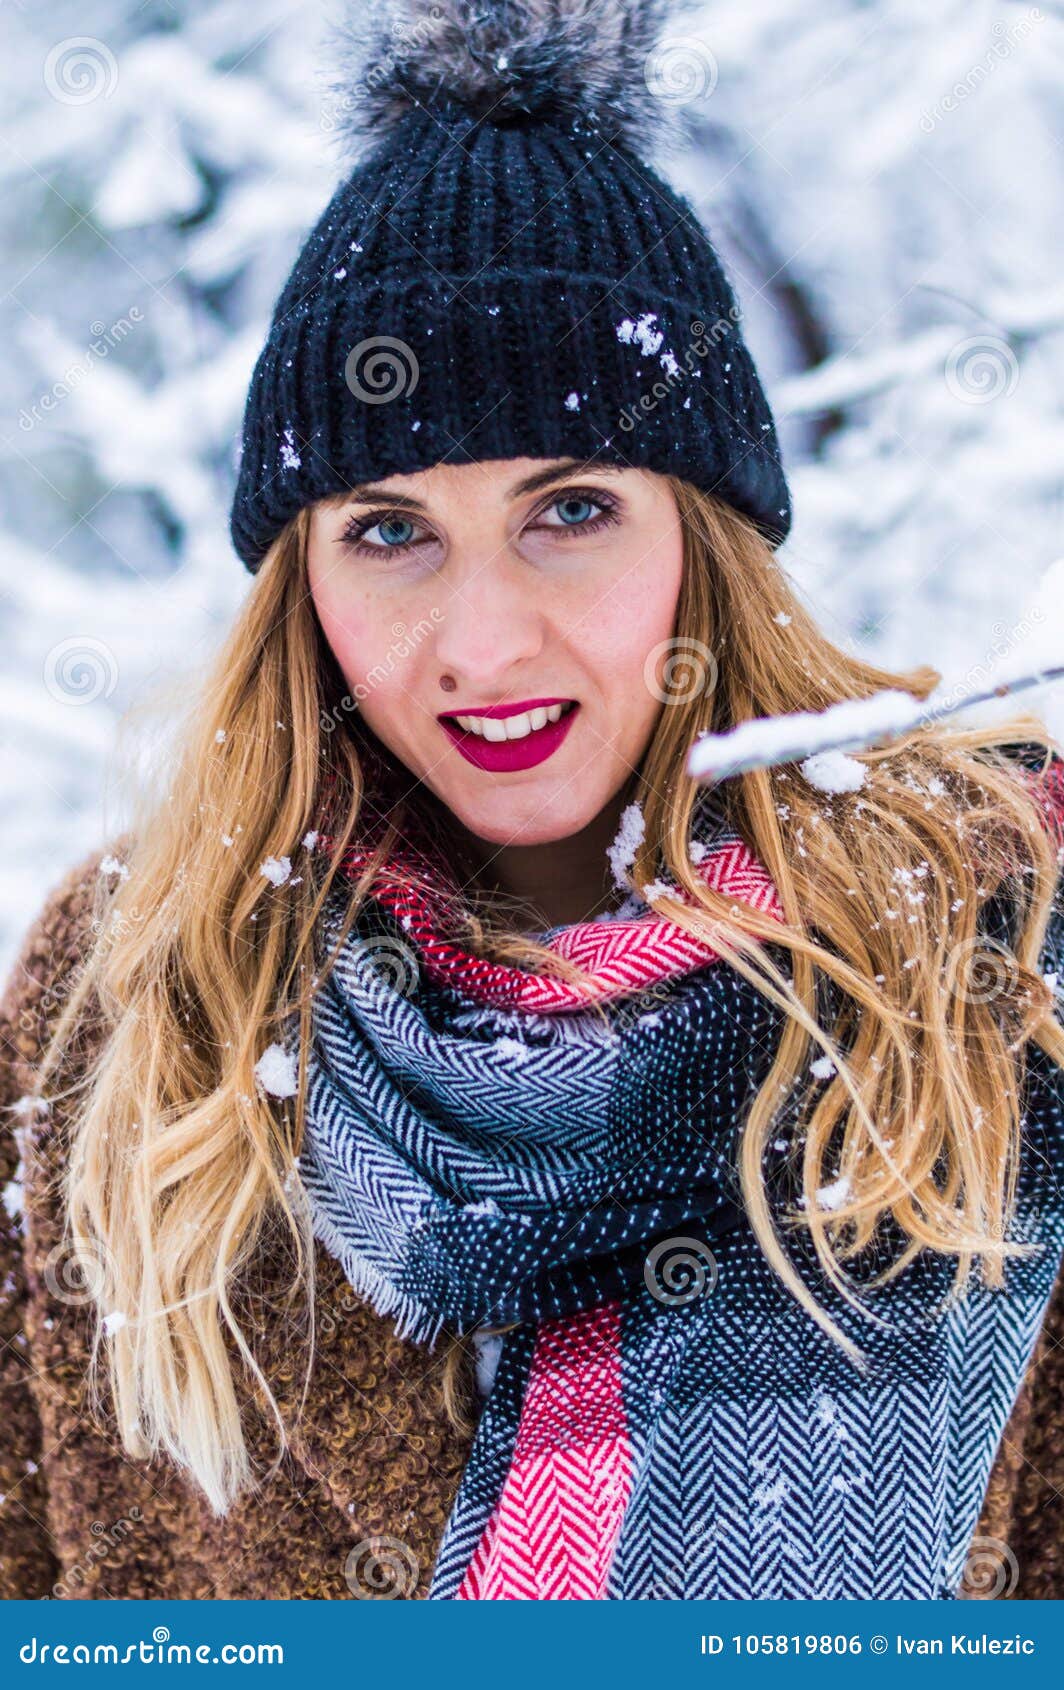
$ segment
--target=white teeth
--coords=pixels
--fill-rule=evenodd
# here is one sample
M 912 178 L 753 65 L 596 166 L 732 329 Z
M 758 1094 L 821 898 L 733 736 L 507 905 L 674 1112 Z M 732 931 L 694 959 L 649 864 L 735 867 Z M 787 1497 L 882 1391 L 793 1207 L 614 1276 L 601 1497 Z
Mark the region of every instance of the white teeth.
M 495 743 L 522 738 L 552 722 L 559 720 L 565 707 L 562 703 L 547 707 L 539 706 L 528 712 L 503 718 L 458 715 L 454 719 L 461 728 Z

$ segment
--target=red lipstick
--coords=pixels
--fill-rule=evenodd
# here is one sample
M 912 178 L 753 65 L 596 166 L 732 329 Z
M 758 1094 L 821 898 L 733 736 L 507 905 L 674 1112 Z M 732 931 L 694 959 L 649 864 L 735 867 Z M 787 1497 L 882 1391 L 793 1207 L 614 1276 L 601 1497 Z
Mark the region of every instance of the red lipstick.
M 511 772 L 533 767 L 544 761 L 556 751 L 567 735 L 579 709 L 575 700 L 557 698 L 539 698 L 487 707 L 474 707 L 441 714 L 438 719 L 451 742 L 470 763 L 488 772 Z M 556 704 L 567 706 L 560 717 L 518 739 L 491 742 L 471 730 L 461 727 L 454 716 L 502 719 Z

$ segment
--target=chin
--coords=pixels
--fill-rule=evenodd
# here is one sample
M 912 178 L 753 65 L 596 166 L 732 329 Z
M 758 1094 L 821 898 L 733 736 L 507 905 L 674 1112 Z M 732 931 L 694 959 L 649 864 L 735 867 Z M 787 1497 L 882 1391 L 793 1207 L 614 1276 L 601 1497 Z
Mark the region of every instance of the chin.
M 571 809 L 519 804 L 515 794 L 510 797 L 500 793 L 498 802 L 487 805 L 465 805 L 440 798 L 464 826 L 477 837 L 489 843 L 505 846 L 531 846 L 553 843 L 576 834 L 593 820 L 600 807 L 590 807 L 585 803 Z

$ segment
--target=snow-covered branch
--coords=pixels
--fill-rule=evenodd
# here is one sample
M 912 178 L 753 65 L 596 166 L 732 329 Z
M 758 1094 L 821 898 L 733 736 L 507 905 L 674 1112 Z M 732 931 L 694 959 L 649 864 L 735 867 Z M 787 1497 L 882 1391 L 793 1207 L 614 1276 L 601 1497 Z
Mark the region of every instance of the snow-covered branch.
M 823 773 L 830 778 L 827 754 L 865 749 L 901 736 L 912 729 L 945 719 L 972 706 L 1064 679 L 1064 663 L 1052 668 L 1005 682 L 978 695 L 941 700 L 939 691 L 922 701 L 903 691 L 887 690 L 863 700 L 846 700 L 821 712 L 804 712 L 748 721 L 726 734 L 702 736 L 690 750 L 686 771 L 704 783 L 713 784 L 751 771 L 822 758 Z M 836 766 L 845 781 L 844 765 Z
M 917 728 L 948 719 L 963 710 L 1064 679 L 1064 557 L 1051 565 L 1042 578 L 1030 618 L 1034 633 L 994 666 L 992 684 L 976 687 L 967 680 L 940 685 L 924 700 L 900 690 L 885 690 L 861 700 L 845 700 L 819 712 L 800 712 L 749 721 L 724 734 L 701 736 L 688 751 L 687 772 L 704 783 L 715 784 L 744 773 L 799 762 L 814 784 L 833 791 L 857 790 L 865 778 L 860 764 L 840 754 L 881 744 Z

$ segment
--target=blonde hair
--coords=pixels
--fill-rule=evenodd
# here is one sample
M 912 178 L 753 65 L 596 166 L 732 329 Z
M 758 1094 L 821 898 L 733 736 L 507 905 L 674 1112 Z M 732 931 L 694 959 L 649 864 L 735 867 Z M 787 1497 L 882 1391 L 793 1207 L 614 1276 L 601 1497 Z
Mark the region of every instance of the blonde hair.
M 861 1363 L 855 1348 L 803 1285 L 782 1244 L 783 1224 L 807 1227 L 830 1280 L 852 1300 L 845 1264 L 891 1215 L 908 1240 L 885 1279 L 925 1247 L 957 1258 L 958 1289 L 978 1257 L 986 1284 L 1000 1285 L 1017 1182 L 1022 1054 L 1031 1039 L 1064 1065 L 1064 1040 L 1037 965 L 1057 884 L 1057 856 L 1039 808 L 1007 754 L 1019 742 L 1050 748 L 1044 727 L 1030 719 L 961 731 L 928 727 L 859 757 L 868 775 L 859 793 L 826 796 L 791 768 L 739 777 L 716 796 L 779 890 L 784 924 L 709 890 L 689 860 L 691 816 L 702 791 L 684 772 L 686 752 L 698 732 L 901 687 L 925 697 L 937 678 L 930 669 L 897 676 L 842 652 L 818 631 L 756 528 L 732 509 L 670 476 L 684 528 L 685 558 L 673 649 L 716 661 L 716 685 L 685 686 L 663 707 L 631 792 L 646 822 L 631 874 L 637 887 L 665 875 L 687 896 L 658 898 L 656 909 L 702 937 L 787 1014 L 772 1065 L 743 1125 L 739 1169 L 748 1216 L 765 1255 L 797 1299 Z M 65 1178 L 69 1247 L 89 1263 L 98 1318 L 93 1378 L 103 1353 L 126 1450 L 141 1458 L 163 1451 L 192 1476 L 217 1512 L 255 1481 L 240 1404 L 247 1384 L 272 1413 L 283 1454 L 283 1418 L 246 1334 L 237 1296 L 272 1223 L 292 1239 L 290 1293 L 306 1297 L 306 1384 L 313 1364 L 314 1246 L 308 1205 L 292 1166 L 300 1146 L 306 1073 L 291 1100 L 263 1096 L 254 1066 L 293 1016 L 306 1047 L 313 994 L 332 961 L 317 954 L 318 915 L 373 804 L 365 739 L 313 610 L 307 579 L 308 512 L 303 512 L 275 542 L 197 700 L 168 793 L 130 828 L 127 878 L 100 895 L 96 938 L 40 1067 L 40 1087 L 60 1068 L 90 995 L 105 1018 L 106 1042 L 87 1073 L 69 1085 L 77 1111 Z M 579 971 L 506 923 L 505 909 L 473 891 L 454 918 L 479 953 L 579 979 Z M 763 1149 L 787 1099 L 801 1102 L 801 1210 L 775 1217 L 762 1178 Z M 350 885 L 346 932 L 419 796 L 399 798 L 370 860 Z M 1014 941 L 1007 951 L 980 936 L 980 906 L 999 892 L 1012 900 Z M 455 1424 L 469 1425 L 461 1345 L 446 1358 L 445 1397 Z M 329 850 L 314 856 L 299 844 L 319 820 L 325 792 L 337 823 Z M 842 1006 L 832 1027 L 817 1021 L 821 983 L 834 982 Z M 831 1056 L 835 1077 L 814 1088 L 806 1079 L 811 1048 Z M 289 855 L 295 872 L 279 886 L 259 872 L 264 861 Z M 827 1181 L 844 1181 L 845 1201 L 826 1212 L 815 1196 Z M 1000 991 L 968 990 L 975 969 L 998 968 Z M 773 963 L 764 941 L 786 948 L 789 973 Z

